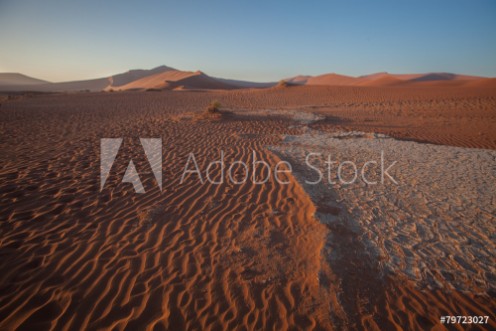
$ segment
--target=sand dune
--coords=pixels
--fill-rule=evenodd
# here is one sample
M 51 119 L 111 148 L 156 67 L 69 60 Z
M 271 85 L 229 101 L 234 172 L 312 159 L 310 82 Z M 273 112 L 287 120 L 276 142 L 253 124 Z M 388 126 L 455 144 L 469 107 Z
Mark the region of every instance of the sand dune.
M 165 66 L 161 66 L 150 70 L 131 70 L 127 72 L 104 78 L 86 80 L 55 83 L 50 83 L 42 81 L 34 86 L 31 84 L 3 85 L 5 86 L 0 85 L 0 90 L 7 90 L 11 91 L 20 90 L 38 91 L 45 92 L 82 91 L 88 91 L 95 92 L 110 89 L 124 85 L 141 78 L 163 72 L 174 70 L 174 69 Z
M 16 86 L 21 85 L 31 85 L 44 84 L 48 82 L 46 81 L 34 78 L 18 73 L 0 73 L 0 86 L 7 86 L 12 85 Z
M 232 89 L 237 87 L 208 76 L 200 71 L 193 72 L 172 70 L 145 77 L 119 87 L 119 89 L 124 90 L 153 89 L 174 89 L 178 88 L 185 89 Z
M 0 85 L 0 91 L 24 91 L 47 92 L 82 92 L 87 91 L 96 92 L 101 91 L 111 85 L 111 78 L 101 78 L 99 79 L 95 79 L 79 81 L 74 81 L 58 83 L 25 84 L 19 85 Z
M 37 86 L 37 90 L 42 91 L 48 91 L 52 92 L 54 91 L 58 92 L 69 91 L 85 91 L 96 92 L 101 91 L 111 86 L 112 82 L 112 77 L 104 78 L 95 79 L 80 81 L 76 81 L 57 83 L 53 83 L 45 85 Z
M 475 76 L 462 75 L 447 73 L 406 74 L 390 74 L 386 72 L 372 74 L 358 77 L 346 76 L 333 73 L 316 76 L 298 76 L 287 79 L 288 82 L 293 82 L 297 84 L 314 85 L 341 86 L 407 86 L 411 85 L 420 86 L 470 86 L 470 83 L 479 80 L 485 80 L 486 78 Z
M 299 76 L 291 77 L 283 80 L 289 83 L 291 83 L 301 85 L 305 85 L 307 82 L 312 76 L 304 75 L 297 75 Z
M 118 87 L 123 90 L 132 89 L 150 89 L 154 88 L 159 89 L 169 87 L 170 83 L 168 82 L 176 82 L 198 74 L 194 72 L 172 70 L 174 71 L 168 71 L 141 78 Z
M 326 74 L 318 76 L 308 78 L 306 85 L 322 85 L 339 86 L 343 86 L 354 85 L 356 82 L 356 78 L 350 76 L 346 76 L 333 73 L 329 73 L 331 74 Z
M 111 83 L 112 87 L 119 87 L 140 79 L 149 76 L 155 75 L 157 74 L 177 70 L 166 66 L 160 66 L 155 68 L 148 70 L 139 69 L 131 70 L 125 73 L 114 75 L 111 78 Z
M 0 74 L 0 91 L 39 91 L 44 92 L 83 91 L 138 90 L 157 89 L 155 90 L 172 89 L 182 90 L 187 89 L 219 89 L 226 90 L 240 88 L 268 88 L 278 85 L 272 82 L 262 83 L 211 77 L 200 71 L 182 71 L 166 66 L 160 66 L 149 70 L 137 69 L 108 77 L 88 80 L 56 83 L 50 83 L 19 74 Z M 405 86 L 428 87 L 443 86 L 447 87 L 478 86 L 491 85 L 491 83 L 483 83 L 488 78 L 448 73 L 404 74 L 390 74 L 386 72 L 382 72 L 363 76 L 356 77 L 341 75 L 333 73 L 316 76 L 308 76 L 302 75 L 284 79 L 287 83 L 295 85 L 353 86 Z
M 186 71 L 181 71 L 165 66 L 160 66 L 149 70 L 144 70 L 138 69 L 115 75 L 108 77 L 79 81 L 52 83 L 32 78 L 19 74 L 10 74 L 8 73 L 0 74 L 0 91 L 29 91 L 52 92 L 70 92 L 89 91 L 93 92 L 115 90 L 124 90 L 133 89 L 137 90 L 156 89 L 223 89 L 246 88 L 261 88 L 273 86 L 276 83 L 260 83 L 236 80 L 216 78 L 211 77 L 199 71 L 194 72 Z
M 360 79 L 361 81 L 356 83 L 357 86 L 390 86 L 399 85 L 403 83 L 404 81 L 392 75 L 386 74 L 378 76 L 377 76 L 373 78 L 365 79 L 364 78 Z

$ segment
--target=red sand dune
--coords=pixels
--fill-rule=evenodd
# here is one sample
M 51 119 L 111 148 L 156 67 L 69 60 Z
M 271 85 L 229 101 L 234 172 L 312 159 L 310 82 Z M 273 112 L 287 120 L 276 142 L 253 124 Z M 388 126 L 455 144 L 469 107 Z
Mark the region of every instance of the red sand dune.
M 200 71 L 193 72 L 185 71 L 171 70 L 142 78 L 118 87 L 122 90 L 151 89 L 172 89 L 176 88 L 191 89 L 231 89 L 236 88 L 235 86 L 219 81 L 207 75 Z
M 355 85 L 356 79 L 356 78 L 348 76 L 341 75 L 333 73 L 329 73 L 331 74 L 326 74 L 309 78 L 307 81 L 306 85 L 328 85 L 332 86 L 335 85 L 344 86 L 351 85 Z
M 296 76 L 285 81 L 309 85 L 345 86 L 401 86 L 405 85 L 426 86 L 463 86 L 477 80 L 486 79 L 482 77 L 444 73 L 409 74 L 391 74 L 384 72 L 356 77 L 341 75 L 333 73 L 316 76 Z
M 52 83 L 36 79 L 19 74 L 0 74 L 0 91 L 40 91 L 44 92 L 83 91 L 124 90 L 171 89 L 199 89 L 226 90 L 238 88 L 267 88 L 277 85 L 277 83 L 261 83 L 211 77 L 200 71 L 182 71 L 166 66 L 161 66 L 148 70 L 137 69 L 108 77 L 79 81 Z M 488 78 L 448 73 L 402 74 L 390 74 L 386 72 L 355 77 L 332 73 L 315 76 L 301 75 L 284 79 L 288 83 L 295 85 L 353 86 L 406 86 L 431 87 L 440 86 L 453 87 L 472 86 L 477 87 L 487 85 L 483 81 Z M 480 79 L 482 83 L 474 83 Z
M 362 80 L 355 85 L 359 86 L 388 86 L 399 85 L 403 83 L 404 81 L 392 75 L 386 74 L 371 78 L 373 79 L 360 79 Z
M 155 75 L 157 74 L 177 70 L 166 66 L 160 66 L 149 70 L 135 69 L 121 74 L 113 75 L 111 78 L 111 83 L 113 87 L 117 87 L 122 86 L 145 77 Z

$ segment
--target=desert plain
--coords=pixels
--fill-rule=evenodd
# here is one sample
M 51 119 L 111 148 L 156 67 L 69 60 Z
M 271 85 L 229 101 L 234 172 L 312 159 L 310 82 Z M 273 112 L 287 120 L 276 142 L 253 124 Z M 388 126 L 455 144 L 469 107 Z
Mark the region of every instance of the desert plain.
M 373 84 L 307 85 L 280 84 L 273 87 L 228 89 L 221 82 L 213 89 L 179 87 L 169 80 L 167 89 L 143 88 L 139 81 L 124 91 L 27 93 L 3 92 L 0 111 L 0 329 L 5 330 L 142 330 L 402 330 L 467 329 L 465 325 L 442 325 L 438 320 L 445 315 L 490 316 L 488 325 L 470 325 L 471 329 L 496 329 L 496 90 L 492 81 L 462 85 L 428 83 L 391 86 L 391 76 Z M 193 153 L 203 176 L 209 162 L 217 160 L 223 151 L 227 166 L 238 160 L 250 165 L 254 155 L 272 166 L 283 160 L 292 165 L 292 172 L 283 173 L 284 184 L 272 177 L 262 186 L 249 182 L 201 183 L 193 172 L 181 179 L 189 155 Z M 338 161 L 350 161 L 362 165 L 369 160 L 380 160 L 382 150 L 387 163 L 395 165 L 383 184 L 375 166 L 366 169 L 368 182 L 330 184 L 327 178 L 313 186 L 317 172 L 305 165 L 305 156 L 314 152 L 313 166 L 322 165 L 329 153 Z M 124 138 L 105 185 L 100 189 L 101 138 Z M 157 183 L 139 138 L 162 138 L 162 189 Z M 146 192 L 138 195 L 131 184 L 120 182 L 131 158 Z M 232 167 L 233 178 L 240 180 L 247 174 L 241 166 Z M 249 177 L 264 178 L 264 168 L 249 169 Z M 214 114 L 204 111 L 214 99 L 221 105 Z

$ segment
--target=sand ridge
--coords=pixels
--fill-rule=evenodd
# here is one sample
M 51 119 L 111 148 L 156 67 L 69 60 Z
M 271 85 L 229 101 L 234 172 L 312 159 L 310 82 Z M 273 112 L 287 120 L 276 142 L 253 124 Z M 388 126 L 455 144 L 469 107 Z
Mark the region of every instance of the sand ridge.
M 0 73 L 0 91 L 23 92 L 21 91 L 54 92 L 110 91 L 119 90 L 219 90 L 246 89 L 254 88 L 261 89 L 279 86 L 277 82 L 254 82 L 212 77 L 200 71 L 183 71 L 163 65 L 152 69 L 136 69 L 106 77 L 75 81 L 53 83 L 31 77 L 18 73 Z M 371 74 L 355 77 L 332 73 L 328 73 L 315 76 L 301 75 L 287 78 L 280 81 L 290 85 L 323 86 L 357 86 L 427 88 L 447 88 L 473 87 L 494 88 L 494 78 L 439 72 L 435 72 L 419 74 L 392 74 L 385 72 Z
M 284 329 L 294 326 L 330 328 L 330 320 L 326 313 L 330 300 L 319 289 L 320 252 L 323 241 L 321 226 L 313 217 L 313 206 L 296 182 L 283 186 L 273 182 L 262 185 L 199 185 L 195 179 L 179 185 L 178 179 L 188 152 L 194 151 L 202 169 L 208 160 L 217 158 L 219 150 L 224 150 L 227 160 L 249 160 L 252 151 L 272 163 L 277 160 L 262 147 L 274 143 L 282 120 L 272 124 L 260 121 L 223 123 L 206 121 L 171 121 L 169 113 L 159 110 L 150 115 L 117 116 L 125 112 L 117 106 L 110 112 L 85 112 L 91 105 L 71 113 L 80 119 L 79 126 L 66 119 L 66 113 L 52 110 L 61 117 L 58 123 L 55 116 L 43 124 L 34 116 L 43 131 L 53 133 L 49 142 L 32 133 L 31 148 L 38 139 L 38 155 L 9 149 L 17 154 L 3 168 L 2 204 L 6 207 L 2 214 L 2 278 L 1 328 L 123 328 L 204 329 L 233 328 L 244 324 L 248 329 L 274 327 Z M 158 191 L 152 175 L 142 180 L 148 194 L 136 195 L 130 186 L 117 185 L 127 163 L 117 161 L 104 190 L 98 194 L 98 140 L 93 139 L 96 133 L 108 135 L 156 135 L 164 137 L 165 178 L 163 192 Z M 128 138 L 119 153 L 133 156 L 140 146 Z M 146 162 L 139 154 L 134 157 L 136 167 L 146 174 L 150 172 Z M 96 103 L 102 107 L 111 106 L 114 101 L 104 94 Z M 266 136 L 250 140 L 250 134 L 265 126 Z M 240 124 L 245 134 L 240 136 Z

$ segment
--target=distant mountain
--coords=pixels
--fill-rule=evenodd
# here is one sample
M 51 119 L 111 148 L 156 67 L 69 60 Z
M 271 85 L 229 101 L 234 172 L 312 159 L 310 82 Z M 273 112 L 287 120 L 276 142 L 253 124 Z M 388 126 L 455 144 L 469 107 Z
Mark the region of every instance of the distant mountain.
M 392 74 L 385 72 L 376 73 L 357 77 L 348 76 L 332 73 L 315 76 L 296 76 L 285 80 L 288 82 L 303 85 L 347 86 L 431 86 L 435 85 L 444 86 L 484 86 L 489 85 L 484 83 L 489 78 L 448 73 L 405 74 Z M 481 84 L 474 83 L 481 80 Z
M 177 70 L 173 68 L 165 66 L 161 66 L 148 70 L 137 69 L 114 75 L 109 77 L 87 80 L 52 83 L 32 78 L 19 74 L 0 74 L 0 91 L 30 91 L 53 92 L 95 91 L 126 90 L 167 89 L 231 89 L 251 87 L 252 88 L 259 88 L 272 86 L 275 83 L 261 83 L 215 78 L 207 75 L 200 71 L 193 72 Z
M 166 66 L 160 66 L 149 70 L 137 69 L 107 77 L 87 80 L 53 83 L 23 75 L 19 73 L 0 73 L 0 91 L 33 91 L 52 92 L 130 90 L 146 90 L 151 89 L 160 90 L 199 89 L 218 89 L 227 90 L 245 88 L 268 88 L 278 84 L 273 82 L 261 83 L 212 77 L 200 71 L 182 71 Z M 283 80 L 292 85 L 356 86 L 445 86 L 490 87 L 494 86 L 494 79 L 475 76 L 462 75 L 450 73 L 402 74 L 392 74 L 385 72 L 381 72 L 363 76 L 355 77 L 331 73 L 316 76 L 300 75 Z
M 42 91 L 91 91 L 93 92 L 114 89 L 118 89 L 123 86 L 141 78 L 161 73 L 176 70 L 166 66 L 161 66 L 148 70 L 137 69 L 135 70 L 131 70 L 124 73 L 118 74 L 108 77 L 89 80 L 76 81 L 56 83 L 53 83 L 37 86 L 36 89 Z
M 48 83 L 47 81 L 42 80 L 34 78 L 18 73 L 0 73 L 0 86 L 19 85 L 36 85 Z

